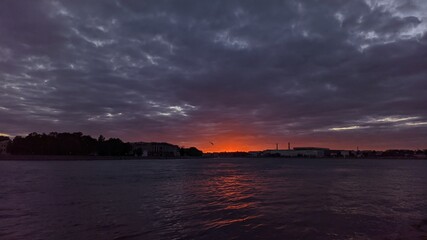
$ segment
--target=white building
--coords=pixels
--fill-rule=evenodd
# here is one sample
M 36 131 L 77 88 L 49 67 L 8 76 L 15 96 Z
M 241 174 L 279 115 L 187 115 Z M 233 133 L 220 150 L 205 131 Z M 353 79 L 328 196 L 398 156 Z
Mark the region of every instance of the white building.
M 7 154 L 7 147 L 10 141 L 8 140 L 3 140 L 5 141 L 0 141 L 0 155 L 4 155 Z
M 151 143 L 143 142 L 138 142 L 134 143 L 131 143 L 132 147 L 132 151 L 135 156 L 148 157 L 179 157 L 180 155 L 180 148 L 176 145 L 171 144 L 167 143 L 163 143 L 149 142 Z
M 341 150 L 340 152 L 341 156 L 346 158 L 350 156 L 350 151 L 348 150 Z

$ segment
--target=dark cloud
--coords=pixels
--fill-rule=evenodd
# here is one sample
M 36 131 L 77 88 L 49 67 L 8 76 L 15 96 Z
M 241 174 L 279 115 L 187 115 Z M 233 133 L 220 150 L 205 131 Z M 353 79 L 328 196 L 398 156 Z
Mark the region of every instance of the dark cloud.
M 209 141 L 237 141 L 242 148 L 262 148 L 274 143 L 291 141 L 301 145 L 386 148 L 399 146 L 417 148 L 426 147 L 427 141 L 427 34 L 427 4 L 421 0 L 403 0 L 315 1 L 271 1 L 264 3 L 257 1 L 141 1 L 131 0 L 101 1 L 7 1 L 0 2 L 0 132 L 11 135 L 24 134 L 34 131 L 82 131 L 94 135 L 102 133 L 130 140 L 163 140 L 185 145 L 195 145 L 209 150 Z

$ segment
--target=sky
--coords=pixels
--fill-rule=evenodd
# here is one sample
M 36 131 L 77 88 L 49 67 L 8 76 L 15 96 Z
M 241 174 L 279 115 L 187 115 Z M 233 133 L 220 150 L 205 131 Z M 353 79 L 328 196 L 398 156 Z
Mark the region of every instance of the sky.
M 427 149 L 427 1 L 423 0 L 293 0 L 281 1 L 229 0 L 191 1 L 94 0 L 52 1 L 1 0 L 0 5 L 0 134 L 12 136 L 23 135 L 33 132 L 81 132 L 95 136 L 118 137 L 126 141 L 165 141 L 186 147 L 195 146 L 205 151 L 240 151 L 270 149 L 278 142 L 280 148 L 303 146 L 328 147 L 338 149 L 380 149 L 400 148 Z

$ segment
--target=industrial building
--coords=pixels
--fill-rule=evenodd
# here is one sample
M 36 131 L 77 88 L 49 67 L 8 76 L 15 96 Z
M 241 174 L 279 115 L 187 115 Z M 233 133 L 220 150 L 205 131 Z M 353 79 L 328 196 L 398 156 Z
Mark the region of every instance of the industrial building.
M 318 158 L 327 156 L 330 150 L 331 149 L 325 148 L 305 147 L 298 147 L 293 149 L 281 150 L 278 149 L 274 150 L 266 150 L 262 152 L 263 157 L 264 156 L 268 156 L 287 157 L 311 157 Z

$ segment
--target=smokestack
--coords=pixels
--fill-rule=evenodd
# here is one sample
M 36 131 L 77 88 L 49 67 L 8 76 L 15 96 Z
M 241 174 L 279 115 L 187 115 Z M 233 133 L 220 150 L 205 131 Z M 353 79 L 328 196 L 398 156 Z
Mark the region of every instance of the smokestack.
M 277 142 L 276 144 L 276 150 L 280 149 L 279 148 L 279 144 Z
M 288 144 L 288 150 L 291 150 L 291 145 L 289 141 Z

